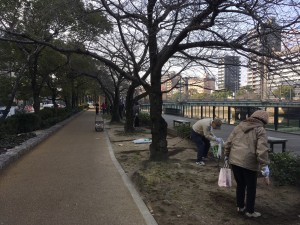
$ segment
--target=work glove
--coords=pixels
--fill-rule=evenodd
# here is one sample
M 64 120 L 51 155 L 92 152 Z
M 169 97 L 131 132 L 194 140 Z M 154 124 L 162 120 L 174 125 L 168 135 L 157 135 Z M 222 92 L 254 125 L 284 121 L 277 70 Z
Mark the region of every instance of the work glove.
M 226 156 L 224 158 L 224 167 L 227 168 L 229 167 L 229 158 L 230 157 Z
M 264 177 L 269 177 L 270 171 L 268 165 L 267 165 L 263 167 L 262 166 L 261 172 Z
M 216 143 L 217 141 L 220 145 L 223 141 L 222 138 L 217 138 L 216 136 Z

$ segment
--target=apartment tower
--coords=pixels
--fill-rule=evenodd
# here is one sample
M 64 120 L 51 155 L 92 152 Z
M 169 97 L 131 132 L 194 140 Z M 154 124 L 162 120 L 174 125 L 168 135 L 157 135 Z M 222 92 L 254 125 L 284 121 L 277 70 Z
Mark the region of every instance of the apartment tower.
M 241 73 L 240 58 L 241 57 L 236 56 L 232 56 L 226 55 L 221 59 L 219 60 L 218 75 L 218 89 L 221 90 L 223 89 L 231 91 L 235 93 L 239 90 L 240 86 Z

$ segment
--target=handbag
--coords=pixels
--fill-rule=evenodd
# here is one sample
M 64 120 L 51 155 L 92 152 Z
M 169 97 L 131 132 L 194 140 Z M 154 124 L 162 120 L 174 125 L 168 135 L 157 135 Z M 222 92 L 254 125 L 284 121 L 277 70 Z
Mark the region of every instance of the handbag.
M 227 167 L 224 166 L 224 167 L 220 169 L 219 177 L 218 182 L 218 186 L 221 187 L 230 187 L 232 186 L 231 175 L 231 169 Z

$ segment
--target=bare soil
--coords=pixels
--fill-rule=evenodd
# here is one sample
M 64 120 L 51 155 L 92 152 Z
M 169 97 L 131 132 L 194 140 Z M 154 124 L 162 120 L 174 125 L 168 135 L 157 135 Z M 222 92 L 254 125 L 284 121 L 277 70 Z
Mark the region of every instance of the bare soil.
M 169 156 L 169 160 L 165 162 L 153 162 L 149 161 L 149 144 L 134 144 L 132 140 L 143 138 L 151 138 L 150 130 L 141 127 L 136 133 L 130 135 L 124 134 L 122 125 L 111 125 L 107 130 L 117 158 L 125 171 L 131 179 L 151 212 L 159 225 L 215 225 L 219 224 L 226 225 L 248 225 L 265 224 L 280 225 L 284 224 L 295 225 L 300 225 L 300 188 L 291 186 L 276 186 L 273 181 L 268 187 L 264 182 L 262 177 L 258 178 L 256 205 L 256 211 L 263 213 L 261 218 L 250 219 L 237 213 L 235 205 L 235 189 L 236 185 L 234 179 L 232 188 L 220 188 L 217 183 L 219 170 L 223 163 L 212 157 L 206 162 L 206 166 L 200 167 L 195 164 L 196 152 L 196 146 L 189 140 L 182 140 L 180 137 L 168 136 Z

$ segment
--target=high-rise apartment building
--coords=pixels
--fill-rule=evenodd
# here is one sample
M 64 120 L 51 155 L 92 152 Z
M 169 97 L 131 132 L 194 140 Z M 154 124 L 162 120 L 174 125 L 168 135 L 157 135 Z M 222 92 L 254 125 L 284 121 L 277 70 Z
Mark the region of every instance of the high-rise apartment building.
M 223 58 L 219 60 L 218 75 L 218 90 L 225 89 L 233 92 L 237 92 L 238 89 L 239 91 L 240 86 L 241 72 L 240 61 L 240 57 L 236 56 L 231 56 L 227 55 L 223 57 Z
M 275 96 L 273 95 L 274 91 L 279 89 L 283 86 L 290 86 L 298 90 L 298 87 L 300 83 L 300 45 L 289 48 L 286 49 L 277 54 L 281 56 L 282 60 L 284 61 L 279 61 L 274 59 L 270 61 L 270 66 L 271 70 L 269 72 L 268 89 L 270 93 L 269 99 L 274 97 L 276 98 L 281 96 Z
M 259 30 L 252 30 L 249 34 L 249 42 L 248 47 L 261 53 L 266 54 L 273 52 L 281 51 L 281 31 L 279 25 L 275 22 L 275 18 L 271 18 L 265 23 L 259 27 Z M 268 98 L 269 95 L 267 86 L 269 81 L 269 70 L 267 66 L 270 62 L 269 58 L 262 56 L 258 56 L 255 54 L 249 54 L 248 70 L 247 79 L 247 84 L 253 89 L 255 93 L 260 94 L 262 99 Z
M 200 94 L 201 93 L 205 93 L 210 94 L 215 91 L 215 80 L 214 78 L 206 77 L 202 78 L 198 77 L 187 77 L 189 78 L 185 78 L 186 86 L 187 88 L 186 93 L 191 94 L 191 92 Z
M 172 94 L 173 96 L 177 91 L 178 93 L 178 88 L 181 87 L 182 83 L 181 75 L 174 72 L 170 72 L 163 75 L 161 81 L 162 82 L 161 86 L 161 90 L 163 93 L 163 100 L 167 100 L 172 98 Z

